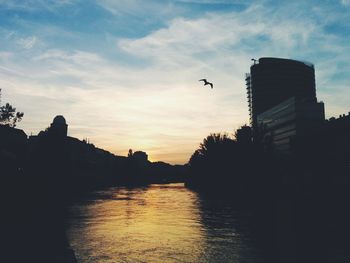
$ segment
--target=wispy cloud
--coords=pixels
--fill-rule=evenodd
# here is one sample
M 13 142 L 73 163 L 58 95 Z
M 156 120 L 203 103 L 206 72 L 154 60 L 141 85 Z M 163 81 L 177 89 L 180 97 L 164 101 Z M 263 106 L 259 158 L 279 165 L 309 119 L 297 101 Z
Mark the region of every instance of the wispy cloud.
M 0 0 L 0 6 L 7 9 L 14 10 L 36 11 L 37 10 L 44 9 L 49 11 L 53 11 L 56 7 L 57 8 L 67 5 L 70 5 L 78 0 Z
M 170 1 L 162 2 L 153 0 L 149 0 L 146 5 L 143 0 L 121 0 L 117 1 L 109 0 L 97 0 L 97 3 L 111 12 L 116 15 L 121 14 L 127 14 L 132 16 L 139 15 L 145 15 L 149 16 L 160 15 L 164 15 L 171 14 L 171 12 L 173 5 Z
M 341 3 L 344 5 L 350 5 L 350 1 L 348 0 L 341 0 Z
M 31 36 L 26 38 L 21 38 L 17 41 L 17 45 L 18 44 L 24 48 L 26 49 L 30 49 L 33 48 L 33 47 L 37 42 L 38 41 L 36 37 L 35 36 Z

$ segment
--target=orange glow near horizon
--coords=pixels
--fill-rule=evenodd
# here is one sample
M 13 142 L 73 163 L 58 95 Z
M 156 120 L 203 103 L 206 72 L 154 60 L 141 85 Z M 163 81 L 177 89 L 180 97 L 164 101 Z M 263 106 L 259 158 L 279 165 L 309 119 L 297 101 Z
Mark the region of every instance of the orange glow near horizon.
M 235 129 L 247 122 L 247 112 L 246 107 L 230 105 L 230 100 L 222 104 L 222 99 L 235 92 L 234 90 L 220 89 L 216 90 L 204 89 L 200 83 L 189 84 L 181 86 L 171 86 L 159 92 L 159 88 L 139 91 L 130 91 L 126 89 L 122 91 L 111 89 L 104 91 L 67 90 L 67 94 L 73 97 L 79 97 L 79 102 L 59 113 L 53 108 L 49 108 L 45 117 L 38 122 L 35 118 L 37 112 L 32 112 L 24 107 L 20 107 L 25 113 L 25 117 L 18 127 L 23 129 L 28 134 L 36 134 L 48 127 L 56 115 L 63 115 L 68 125 L 68 135 L 82 140 L 86 138 L 97 147 L 121 156 L 126 156 L 129 149 L 145 151 L 151 161 L 162 161 L 174 164 L 186 164 L 190 157 L 205 137 L 214 132 L 226 132 L 233 133 Z M 53 92 L 52 96 L 60 97 L 59 93 Z M 21 97 L 19 97 L 17 105 L 21 105 Z M 246 106 L 243 97 L 241 105 Z M 89 112 L 84 110 L 90 108 Z

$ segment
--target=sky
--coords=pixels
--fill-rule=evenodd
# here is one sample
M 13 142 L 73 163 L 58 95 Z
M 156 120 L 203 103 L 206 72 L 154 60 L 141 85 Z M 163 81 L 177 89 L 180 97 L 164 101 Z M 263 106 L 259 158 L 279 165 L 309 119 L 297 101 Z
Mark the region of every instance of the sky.
M 234 133 L 235 129 L 249 122 L 244 76 L 251 66 L 251 58 L 270 57 L 280 57 L 312 62 L 315 66 L 317 95 L 318 99 L 325 102 L 326 118 L 347 113 L 350 109 L 350 0 L 297 1 L 244 0 L 49 0 L 0 0 L 0 87 L 2 91 L 2 103 L 9 102 L 26 114 L 18 127 L 28 134 L 35 134 L 49 126 L 56 115 L 64 115 L 69 126 L 69 135 L 81 139 L 87 138 L 98 147 L 125 156 L 129 149 L 146 151 L 151 161 L 165 161 L 174 164 L 185 164 L 205 137 L 214 132 Z M 214 90 L 207 87 L 197 80 L 205 78 L 214 83 Z

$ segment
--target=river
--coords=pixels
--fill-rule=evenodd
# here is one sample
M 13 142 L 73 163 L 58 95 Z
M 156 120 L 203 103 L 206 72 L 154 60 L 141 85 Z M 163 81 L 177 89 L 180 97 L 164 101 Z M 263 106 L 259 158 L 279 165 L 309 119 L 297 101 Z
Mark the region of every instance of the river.
M 247 212 L 238 211 L 229 204 L 220 200 L 202 198 L 198 193 L 185 188 L 183 184 L 168 184 L 166 185 L 151 185 L 147 187 L 137 188 L 113 187 L 95 192 L 82 200 L 78 201 L 70 207 L 67 222 L 67 236 L 79 262 L 235 262 L 259 262 L 259 250 L 250 222 L 251 215 Z

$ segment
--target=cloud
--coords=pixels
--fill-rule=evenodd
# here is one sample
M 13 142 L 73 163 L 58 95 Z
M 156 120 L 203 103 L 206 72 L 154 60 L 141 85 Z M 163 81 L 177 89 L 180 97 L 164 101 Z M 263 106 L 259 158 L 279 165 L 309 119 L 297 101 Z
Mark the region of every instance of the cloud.
M 115 15 L 128 15 L 130 19 L 135 17 L 139 17 L 140 19 L 144 17 L 151 17 L 154 19 L 163 17 L 167 16 L 174 17 L 174 13 L 180 9 L 175 9 L 175 5 L 170 1 L 164 1 L 148 0 L 146 5 L 143 0 L 120 0 L 116 1 L 110 0 L 98 0 L 95 2 L 110 12 Z
M 301 9 L 296 9 L 292 4 L 289 9 L 285 6 L 274 9 L 259 5 L 252 5 L 243 12 L 230 12 L 223 14 L 210 13 L 198 19 L 177 18 L 170 21 L 167 27 L 156 31 L 142 38 L 136 39 L 123 39 L 118 42 L 118 46 L 124 51 L 137 57 L 148 58 L 151 64 L 164 72 L 176 71 L 183 78 L 195 76 L 208 76 L 214 79 L 230 96 L 243 93 L 244 88 L 243 73 L 249 70 L 250 57 L 273 56 L 309 60 L 316 64 L 316 74 L 320 98 L 325 99 L 323 95 L 327 85 L 336 85 L 337 80 L 331 77 L 339 70 L 337 63 L 349 64 L 347 55 L 349 48 L 343 36 L 326 31 L 327 21 L 334 21 L 333 14 L 327 15 L 326 10 L 317 10 L 316 17 L 312 17 Z M 346 88 L 342 85 L 341 91 L 346 92 Z M 330 111 L 328 116 L 336 112 Z M 349 105 L 345 102 L 343 108 Z M 235 103 L 236 99 L 231 102 Z
M 21 38 L 17 40 L 17 44 L 24 48 L 25 49 L 29 49 L 33 48 L 34 45 L 38 42 L 37 37 L 33 36 L 32 36 L 25 38 Z
M 40 10 L 53 11 L 57 8 L 59 8 L 63 6 L 70 5 L 78 1 L 76 0 L 0 0 L 0 5 L 3 8 L 10 10 L 16 10 L 35 11 Z
M 156 31 L 143 38 L 119 41 L 119 47 L 127 52 L 140 56 L 157 59 L 159 61 L 167 61 L 172 64 L 175 61 L 180 63 L 185 58 L 193 58 L 200 62 L 200 57 L 208 58 L 214 58 L 222 54 L 235 53 L 240 49 L 246 51 L 254 47 L 260 51 L 265 48 L 267 43 L 272 44 L 276 47 L 287 51 L 297 46 L 306 44 L 309 36 L 315 29 L 315 25 L 289 20 L 277 23 L 276 19 L 268 19 L 268 13 L 260 6 L 254 6 L 249 9 L 241 13 L 233 12 L 226 14 L 208 14 L 204 18 L 194 19 L 176 18 L 169 23 L 167 27 Z
M 185 3 L 205 4 L 224 4 L 228 5 L 243 4 L 247 4 L 252 1 L 244 0 L 176 0 L 176 2 Z

